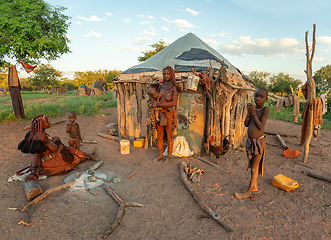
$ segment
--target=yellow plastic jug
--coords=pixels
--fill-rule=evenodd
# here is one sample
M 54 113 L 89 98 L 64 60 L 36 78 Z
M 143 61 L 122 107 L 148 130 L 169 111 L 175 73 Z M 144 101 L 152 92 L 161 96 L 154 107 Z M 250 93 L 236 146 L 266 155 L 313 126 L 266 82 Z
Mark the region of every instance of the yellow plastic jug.
M 134 147 L 143 147 L 145 143 L 145 139 L 138 139 L 134 141 Z
M 281 189 L 286 190 L 284 191 L 289 191 L 294 189 L 298 187 L 300 185 L 297 182 L 281 174 L 279 174 L 273 178 L 272 185 Z

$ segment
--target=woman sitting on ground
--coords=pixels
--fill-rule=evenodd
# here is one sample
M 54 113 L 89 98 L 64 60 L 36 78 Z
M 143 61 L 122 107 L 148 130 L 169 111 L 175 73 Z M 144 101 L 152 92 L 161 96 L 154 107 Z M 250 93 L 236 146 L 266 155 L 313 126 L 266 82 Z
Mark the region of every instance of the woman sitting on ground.
M 45 115 L 41 114 L 34 117 L 31 124 L 31 130 L 26 134 L 25 139 L 20 142 L 18 146 L 18 149 L 25 153 L 33 154 L 33 158 L 29 168 L 32 172 L 25 177 L 24 181 L 27 182 L 33 179 L 38 180 L 39 175 L 43 175 L 50 176 L 63 174 L 73 169 L 79 164 L 88 160 L 97 160 L 96 148 L 91 155 L 81 151 L 72 147 L 65 147 L 61 142 L 59 137 L 53 137 L 51 141 L 48 134 L 44 130 L 51 127 L 48 119 Z M 22 174 L 24 168 L 16 174 Z

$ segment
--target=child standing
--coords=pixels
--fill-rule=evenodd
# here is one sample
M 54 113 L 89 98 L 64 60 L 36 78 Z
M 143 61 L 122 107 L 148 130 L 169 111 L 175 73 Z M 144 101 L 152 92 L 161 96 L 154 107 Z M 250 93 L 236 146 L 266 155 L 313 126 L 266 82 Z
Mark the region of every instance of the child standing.
M 246 143 L 246 151 L 249 161 L 248 168 L 251 168 L 251 178 L 249 186 L 247 190 L 243 193 L 235 193 L 235 196 L 239 199 L 244 198 L 251 197 L 252 192 L 258 192 L 258 187 L 257 182 L 258 174 L 262 174 L 260 175 L 263 176 L 263 166 L 264 162 L 265 150 L 266 137 L 264 133 L 264 129 L 270 110 L 269 108 L 264 106 L 265 103 L 268 99 L 268 89 L 261 87 L 256 90 L 254 95 L 254 99 L 256 106 L 251 103 L 247 103 L 247 115 L 244 122 L 245 126 L 248 127 L 247 131 L 248 135 Z
M 66 129 L 67 134 L 68 132 L 68 144 L 78 149 L 80 149 L 80 142 L 82 142 L 81 133 L 79 128 L 79 124 L 75 122 L 77 118 L 76 115 L 77 114 L 73 111 L 72 111 L 68 113 L 68 117 L 69 121 L 67 124 Z

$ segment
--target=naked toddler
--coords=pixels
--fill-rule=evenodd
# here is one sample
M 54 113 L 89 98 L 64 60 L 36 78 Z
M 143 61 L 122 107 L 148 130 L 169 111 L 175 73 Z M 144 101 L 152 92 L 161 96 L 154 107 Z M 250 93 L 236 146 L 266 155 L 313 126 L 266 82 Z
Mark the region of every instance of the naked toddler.
M 79 124 L 75 122 L 77 117 L 75 112 L 72 111 L 68 113 L 68 118 L 69 122 L 68 122 L 66 127 L 66 131 L 68 134 L 68 144 L 78 149 L 80 149 L 80 142 L 82 142 L 81 133 L 79 128 Z

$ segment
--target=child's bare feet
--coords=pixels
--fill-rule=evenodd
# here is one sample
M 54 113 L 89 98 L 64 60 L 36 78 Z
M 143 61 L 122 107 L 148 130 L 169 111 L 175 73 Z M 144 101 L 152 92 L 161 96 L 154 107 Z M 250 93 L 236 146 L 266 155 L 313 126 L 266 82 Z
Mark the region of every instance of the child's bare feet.
M 246 191 L 247 192 L 241 193 L 235 193 L 235 196 L 239 199 L 241 199 L 251 197 L 251 193 Z

